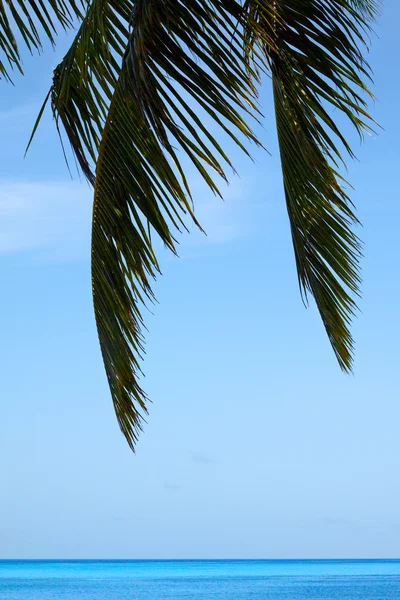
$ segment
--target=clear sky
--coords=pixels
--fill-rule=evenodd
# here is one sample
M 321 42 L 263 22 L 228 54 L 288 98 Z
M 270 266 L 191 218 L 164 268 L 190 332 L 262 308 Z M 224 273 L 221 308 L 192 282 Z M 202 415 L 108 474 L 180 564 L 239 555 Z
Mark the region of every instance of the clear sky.
M 313 305 L 305 311 L 299 295 L 283 195 L 270 97 L 266 86 L 261 99 L 266 119 L 262 138 L 272 155 L 256 151 L 254 165 L 234 150 L 235 165 L 241 177 L 234 177 L 223 202 L 213 197 L 195 176 L 192 180 L 199 216 L 208 232 L 208 238 L 196 233 L 181 237 L 180 259 L 162 255 L 163 276 L 154 287 L 160 304 L 145 318 L 148 328 L 144 386 L 153 400 L 147 425 L 133 456 L 116 424 L 97 341 L 90 296 L 89 255 L 91 194 L 85 182 L 69 178 L 49 110 L 26 160 L 22 158 L 31 127 L 50 83 L 51 71 L 67 48 L 67 37 L 61 36 L 55 54 L 48 46 L 43 56 L 25 59 L 26 78 L 15 77 L 15 88 L 1 81 L 0 112 L 0 252 L 2 291 L 0 298 L 1 345 L 0 462 L 0 557 L 160 557 L 400 557 L 399 318 L 399 195 L 400 143 L 398 59 L 398 26 L 400 11 L 397 0 L 386 0 L 370 57 L 375 73 L 376 104 L 371 111 L 385 129 L 361 146 L 353 135 L 359 160 L 348 167 L 365 245 L 362 310 L 353 328 L 357 343 L 354 377 L 340 372 Z

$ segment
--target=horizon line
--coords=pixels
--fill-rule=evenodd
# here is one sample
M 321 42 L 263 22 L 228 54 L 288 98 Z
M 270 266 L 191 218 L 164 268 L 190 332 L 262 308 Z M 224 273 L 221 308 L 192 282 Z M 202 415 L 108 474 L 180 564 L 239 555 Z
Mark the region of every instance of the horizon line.
M 243 562 L 250 561 L 283 562 L 325 562 L 329 561 L 334 562 L 344 561 L 349 562 L 364 561 L 368 561 L 372 562 L 377 561 L 400 561 L 400 557 L 385 557 L 381 558 L 373 557 L 362 557 L 352 558 L 340 557 L 330 558 L 326 557 L 322 558 L 267 558 L 263 557 L 245 558 L 220 558 L 151 558 L 98 558 L 94 557 L 88 558 L 78 558 L 70 557 L 68 558 L 0 558 L 0 562 L 20 561 L 24 562 L 95 562 L 178 562 L 214 562 L 239 561 Z

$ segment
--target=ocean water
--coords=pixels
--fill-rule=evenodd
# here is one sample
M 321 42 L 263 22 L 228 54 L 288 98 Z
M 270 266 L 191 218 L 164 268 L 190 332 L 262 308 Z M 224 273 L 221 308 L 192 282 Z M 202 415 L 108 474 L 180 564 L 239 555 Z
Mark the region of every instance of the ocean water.
M 106 561 L 0 561 L 0 600 L 236 600 L 400 600 L 400 560 L 363 560 L 351 561 L 338 560 L 326 561 L 246 560 L 136 561 L 114 560 Z

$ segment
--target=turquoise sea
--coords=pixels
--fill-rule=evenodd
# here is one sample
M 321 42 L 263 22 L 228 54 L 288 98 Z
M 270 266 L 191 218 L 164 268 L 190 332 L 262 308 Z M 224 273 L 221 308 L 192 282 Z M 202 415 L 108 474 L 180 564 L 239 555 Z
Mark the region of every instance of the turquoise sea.
M 16 561 L 0 561 L 0 600 L 228 600 L 400 600 L 400 561 L 396 560 L 304 560 L 300 561 L 274 560 L 198 560 L 156 561 L 120 560 Z

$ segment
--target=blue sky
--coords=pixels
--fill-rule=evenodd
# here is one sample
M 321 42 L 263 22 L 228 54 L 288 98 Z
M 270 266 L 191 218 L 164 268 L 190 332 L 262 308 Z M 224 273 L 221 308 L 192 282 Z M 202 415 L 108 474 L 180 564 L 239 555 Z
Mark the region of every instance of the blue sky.
M 394 0 L 386 0 L 370 58 L 375 74 L 373 115 L 385 129 L 361 146 L 353 135 L 358 161 L 348 165 L 365 246 L 362 310 L 353 328 L 357 343 L 354 377 L 340 373 L 313 304 L 306 312 L 299 295 L 283 195 L 268 84 L 261 98 L 266 118 L 262 138 L 272 155 L 256 151 L 254 164 L 233 151 L 238 172 L 225 192 L 225 204 L 212 196 L 195 176 L 192 180 L 198 215 L 210 235 L 190 234 L 181 237 L 180 260 L 162 253 L 163 275 L 154 286 L 159 303 L 146 318 L 148 329 L 143 384 L 153 401 L 147 425 L 134 457 L 117 428 L 98 346 L 90 298 L 89 255 L 91 194 L 85 182 L 69 176 L 48 110 L 27 159 L 22 157 L 33 123 L 50 83 L 51 71 L 65 51 L 68 39 L 61 35 L 57 49 L 25 60 L 26 77 L 15 77 L 15 88 L 3 82 L 0 104 L 0 253 L 2 285 L 0 300 L 2 385 L 0 452 L 0 557 L 400 557 L 399 404 L 399 216 L 398 190 L 399 148 L 397 31 L 400 9 Z

